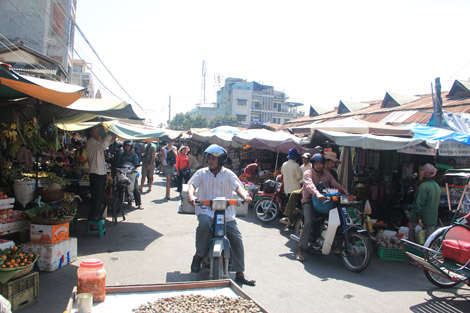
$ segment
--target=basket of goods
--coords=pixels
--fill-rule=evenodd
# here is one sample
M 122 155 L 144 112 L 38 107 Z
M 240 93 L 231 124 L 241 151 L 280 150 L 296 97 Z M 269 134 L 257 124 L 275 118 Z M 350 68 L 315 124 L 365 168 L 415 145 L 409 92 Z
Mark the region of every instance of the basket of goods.
M 26 253 L 22 252 L 20 248 L 16 245 L 11 248 L 3 250 L 0 250 L 0 283 L 5 283 L 12 279 L 18 278 L 23 276 L 29 273 L 33 268 L 34 264 L 38 258 L 38 254 L 30 253 Z
M 44 184 L 44 188 L 40 192 L 43 201 L 48 202 L 55 202 L 64 199 L 64 192 L 63 188 L 68 185 L 68 181 L 65 180 L 58 176 L 54 173 L 48 173 L 48 177 L 40 183 Z
M 57 207 L 53 207 L 46 203 L 40 203 L 39 205 L 23 212 L 30 218 L 32 223 L 36 224 L 49 225 L 57 225 L 72 221 L 76 213 L 76 209 L 72 206 L 65 207 L 62 205 Z

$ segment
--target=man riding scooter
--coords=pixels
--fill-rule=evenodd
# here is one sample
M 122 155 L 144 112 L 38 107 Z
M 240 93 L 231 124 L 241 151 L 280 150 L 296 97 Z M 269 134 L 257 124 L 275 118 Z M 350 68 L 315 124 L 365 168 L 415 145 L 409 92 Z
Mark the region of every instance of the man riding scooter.
M 323 202 L 325 198 L 316 187 L 316 184 L 322 183 L 325 187 L 337 188 L 342 194 L 348 194 L 348 191 L 334 179 L 332 175 L 324 170 L 324 166 L 325 160 L 322 154 L 317 153 L 312 156 L 311 161 L 313 169 L 304 172 L 302 191 L 302 207 L 304 214 L 304 218 L 305 224 L 299 240 L 296 260 L 300 261 L 304 261 L 304 257 L 303 252 L 307 247 L 311 232 L 312 223 L 315 213 L 312 202 L 312 195 L 316 196 L 318 200 Z
M 117 157 L 115 164 L 116 168 L 122 168 L 124 163 L 131 163 L 136 168 L 139 164 L 138 157 L 136 153 L 132 151 L 133 147 L 133 143 L 128 140 L 123 143 L 123 150 Z M 137 176 L 133 184 L 134 188 L 132 188 L 132 194 L 138 209 L 143 209 L 141 202 L 141 195 L 139 191 L 138 182 Z
M 191 269 L 192 272 L 199 272 L 201 268 L 201 261 L 208 255 L 211 240 L 213 233 L 213 223 L 214 211 L 210 208 L 203 206 L 196 206 L 196 200 L 210 200 L 220 197 L 231 199 L 233 191 L 245 202 L 250 203 L 252 199 L 247 194 L 236 175 L 230 170 L 223 166 L 227 159 L 227 151 L 218 145 L 213 144 L 207 148 L 204 152 L 208 161 L 208 166 L 197 171 L 191 178 L 188 183 L 188 202 L 193 205 L 199 222 L 196 232 L 196 253 L 193 258 Z M 235 219 L 235 209 L 231 206 L 226 209 L 226 233 L 230 244 L 232 260 L 232 270 L 236 272 L 235 281 L 241 284 L 245 284 L 251 286 L 255 286 L 255 281 L 247 279 L 244 275 L 244 250 L 242 237 Z M 193 196 L 196 191 L 197 197 Z

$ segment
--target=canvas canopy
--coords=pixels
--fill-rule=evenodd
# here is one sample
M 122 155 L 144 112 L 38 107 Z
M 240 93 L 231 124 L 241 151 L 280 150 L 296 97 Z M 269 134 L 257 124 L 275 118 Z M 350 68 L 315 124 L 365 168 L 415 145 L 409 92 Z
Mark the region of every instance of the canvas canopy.
M 203 143 L 216 144 L 221 146 L 225 148 L 229 147 L 236 148 L 243 146 L 238 143 L 233 141 L 234 134 L 230 132 L 226 132 L 220 131 L 219 132 L 205 131 L 206 132 L 194 133 L 192 135 L 192 139 Z
M 30 120 L 34 117 L 39 117 L 40 123 L 50 123 L 54 122 L 63 123 L 79 123 L 94 120 L 99 121 L 103 119 L 139 119 L 129 103 L 122 100 L 106 99 L 82 99 L 80 98 L 86 88 L 79 86 L 68 84 L 22 75 L 10 70 L 5 64 L 0 63 L 0 108 L 2 112 L 0 119 L 1 122 L 13 122 L 17 117 L 24 120 Z
M 299 153 L 311 152 L 310 149 L 300 146 L 300 138 L 283 131 L 272 131 L 265 129 L 249 129 L 247 130 L 241 131 L 237 134 L 233 136 L 233 141 L 243 145 L 249 145 L 254 148 L 261 149 L 265 149 L 277 152 L 288 153 L 289 149 L 293 148 L 297 149 Z
M 380 136 L 369 134 L 355 134 L 343 132 L 333 131 L 319 130 L 320 133 L 331 140 L 338 145 L 341 145 L 351 147 L 359 147 L 364 149 L 387 150 L 396 150 L 412 146 L 418 145 L 424 142 L 424 139 L 412 138 L 405 138 L 393 136 Z
M 310 133 L 311 135 L 317 130 L 334 131 L 355 134 L 370 134 L 375 135 L 398 136 L 411 137 L 413 136 L 413 132 L 407 129 L 403 129 L 388 125 L 369 122 L 354 118 L 346 118 L 344 119 L 339 119 L 318 123 L 313 123 L 308 125 L 290 128 L 295 133 Z

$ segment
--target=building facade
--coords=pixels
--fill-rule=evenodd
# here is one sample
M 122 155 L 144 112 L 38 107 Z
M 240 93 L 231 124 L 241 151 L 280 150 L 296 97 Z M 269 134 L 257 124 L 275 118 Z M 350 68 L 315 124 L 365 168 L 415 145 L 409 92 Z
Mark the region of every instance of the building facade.
M 87 89 L 82 97 L 83 98 L 95 98 L 95 89 L 92 74 L 88 71 L 89 67 L 91 70 L 91 64 L 85 62 L 81 60 L 73 60 L 73 69 L 71 83 L 75 85 L 80 85 L 78 86 L 86 87 Z
M 298 111 L 296 107 L 303 106 L 301 103 L 288 102 L 285 92 L 276 91 L 273 86 L 264 85 L 256 82 L 248 82 L 245 80 L 237 78 L 227 78 L 224 85 L 217 93 L 217 115 L 226 115 L 235 116 L 241 125 L 246 125 L 268 123 L 282 124 L 290 120 L 304 115 L 304 112 Z
M 74 23 L 76 8 L 76 0 L 17 0 L 13 1 L 0 1 L 0 32 L 6 39 L 7 43 L 12 43 L 20 41 L 26 46 L 58 62 L 64 69 L 68 76 L 68 83 L 71 79 L 74 32 Z

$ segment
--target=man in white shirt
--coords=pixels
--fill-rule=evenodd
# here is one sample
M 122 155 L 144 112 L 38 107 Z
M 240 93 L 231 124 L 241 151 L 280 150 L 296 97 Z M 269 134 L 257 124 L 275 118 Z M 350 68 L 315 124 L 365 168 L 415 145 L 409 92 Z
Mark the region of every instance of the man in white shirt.
M 89 168 L 90 189 L 91 199 L 88 215 L 88 219 L 91 220 L 97 221 L 101 220 L 101 211 L 104 199 L 104 195 L 106 184 L 106 164 L 104 152 L 115 139 L 115 135 L 107 134 L 104 139 L 99 137 L 99 132 L 97 128 L 93 127 L 87 131 L 87 140 L 86 151 Z
M 227 161 L 227 152 L 220 146 L 213 144 L 205 150 L 208 162 L 208 166 L 197 171 L 191 178 L 188 183 L 188 202 L 195 207 L 195 212 L 198 218 L 198 226 L 196 230 L 196 253 L 193 258 L 191 266 L 191 272 L 200 272 L 202 259 L 208 255 L 213 231 L 213 223 L 214 211 L 210 208 L 206 207 L 196 206 L 196 200 L 212 200 L 218 197 L 224 197 L 231 200 L 233 191 L 245 202 L 250 203 L 252 199 L 243 188 L 241 183 L 235 174 L 230 170 L 222 166 Z M 231 206 L 226 209 L 225 215 L 226 219 L 226 235 L 230 243 L 232 264 L 232 270 L 236 272 L 235 281 L 239 283 L 254 286 L 256 281 L 246 279 L 244 275 L 245 264 L 244 263 L 244 250 L 242 237 L 235 219 L 235 209 Z M 197 197 L 193 196 L 196 192 Z
M 302 155 L 302 163 L 303 163 L 300 167 L 300 168 L 302 171 L 302 173 L 306 173 L 304 172 L 312 168 L 312 164 L 311 166 L 310 160 L 312 156 L 311 154 L 307 152 Z
M 283 163 L 281 170 L 281 174 L 283 175 L 284 188 L 284 192 L 287 196 L 289 198 L 290 193 L 301 188 L 301 182 L 303 178 L 303 173 L 298 164 L 295 160 L 300 156 L 295 148 L 290 148 L 287 158 L 289 160 Z

